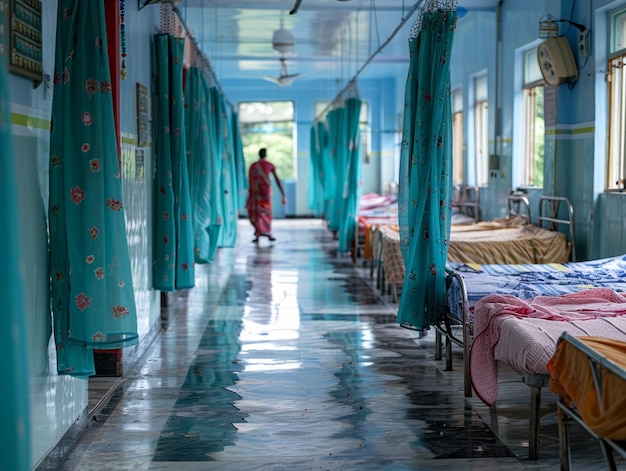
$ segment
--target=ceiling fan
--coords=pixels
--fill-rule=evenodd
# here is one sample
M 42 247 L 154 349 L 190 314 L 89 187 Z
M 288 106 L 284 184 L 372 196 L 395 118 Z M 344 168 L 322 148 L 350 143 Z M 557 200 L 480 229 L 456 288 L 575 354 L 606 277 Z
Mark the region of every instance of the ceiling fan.
M 297 13 L 300 6 L 302 2 L 302 0 L 296 0 L 294 6 L 290 12 L 288 13 L 291 15 L 293 15 Z M 350 1 L 348 0 L 337 0 L 340 1 Z
M 300 74 L 289 74 L 287 68 L 286 61 L 285 57 L 280 57 L 281 67 L 281 72 L 280 76 L 276 77 L 268 76 L 263 76 L 262 78 L 271 82 L 272 82 L 281 87 L 291 85 L 294 79 L 300 76 Z

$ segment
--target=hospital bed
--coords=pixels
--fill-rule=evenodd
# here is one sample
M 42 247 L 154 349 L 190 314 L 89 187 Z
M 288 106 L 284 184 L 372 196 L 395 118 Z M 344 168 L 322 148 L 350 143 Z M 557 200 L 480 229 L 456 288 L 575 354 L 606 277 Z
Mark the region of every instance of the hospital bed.
M 470 224 L 480 221 L 480 196 L 479 187 L 471 185 L 456 185 L 453 187 L 452 210 L 452 224 Z
M 573 222 L 573 209 L 568 200 L 560 197 L 542 197 L 539 201 L 538 225 L 528 224 L 531 219 L 531 209 L 525 194 L 513 191 L 508 198 L 507 217 L 490 221 L 483 221 L 472 224 L 452 225 L 448 249 L 448 261 L 452 263 L 480 264 L 487 263 L 556 263 L 567 262 L 571 255 L 575 258 Z M 372 263 L 370 267 L 370 277 L 376 270 L 377 286 L 381 291 L 390 293 L 393 303 L 397 302 L 399 288 L 403 283 L 405 271 L 400 245 L 397 221 L 395 224 L 378 224 L 371 226 L 370 245 L 376 247 L 372 252 Z M 561 227 L 569 228 L 569 240 L 563 233 L 556 231 Z
M 373 262 L 371 240 L 374 228 L 380 225 L 398 225 L 398 212 L 397 197 L 393 195 L 380 195 L 376 193 L 369 193 L 361 197 L 357 221 L 358 228 L 356 245 L 359 256 L 360 254 L 365 262 Z
M 555 341 L 563 331 L 583 332 L 610 337 L 616 333 L 626 335 L 626 317 L 581 322 L 558 322 L 519 315 L 504 316 L 505 321 L 491 319 L 489 315 L 499 308 L 506 308 L 507 296 L 513 295 L 521 304 L 524 300 L 537 298 L 571 296 L 575 293 L 591 293 L 590 289 L 609 290 L 613 293 L 626 291 L 626 255 L 588 262 L 571 262 L 562 264 L 522 265 L 486 265 L 470 267 L 466 265 L 449 266 L 448 271 L 449 282 L 448 297 L 449 312 L 437 329 L 443 330 L 446 338 L 446 359 L 451 368 L 451 342 L 462 345 L 464 353 L 465 396 L 469 397 L 472 393 L 472 387 L 485 403 L 492 403 L 497 393 L 497 377 L 476 373 L 483 371 L 486 361 L 477 354 L 485 345 L 474 341 L 487 324 L 499 339 L 486 349 L 493 353 L 495 360 L 508 364 L 521 374 L 523 380 L 531 389 L 531 413 L 529 457 L 537 459 L 538 453 L 540 390 L 547 385 L 547 362 L 554 349 Z M 460 327 L 461 336 L 456 334 Z
M 447 260 L 456 263 L 529 263 L 566 262 L 570 260 L 570 251 L 574 249 L 574 226 L 572 205 L 566 198 L 546 196 L 540 197 L 539 202 L 537 224 L 531 224 L 532 218 L 529 202 L 523 193 L 512 192 L 507 199 L 508 209 L 507 217 L 460 226 L 452 224 L 449 238 Z M 569 238 L 563 233 L 558 231 L 562 228 L 568 228 Z

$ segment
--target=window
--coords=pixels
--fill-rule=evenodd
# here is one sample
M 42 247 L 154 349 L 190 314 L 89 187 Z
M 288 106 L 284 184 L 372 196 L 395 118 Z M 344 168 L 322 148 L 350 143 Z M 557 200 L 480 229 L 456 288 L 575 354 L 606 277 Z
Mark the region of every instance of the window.
M 608 67 L 608 92 L 607 97 L 608 123 L 607 156 L 607 173 L 606 190 L 623 189 L 626 181 L 625 155 L 626 111 L 626 80 L 624 74 L 624 67 L 626 63 L 626 9 L 611 14 L 610 29 L 610 55 Z
M 452 122 L 453 128 L 453 184 L 459 184 L 463 183 L 463 114 L 462 90 L 458 89 L 453 91 L 452 96 L 452 108 L 453 118 Z
M 363 163 L 368 164 L 370 163 L 371 135 L 371 129 L 369 115 L 370 117 L 368 102 L 362 101 L 360 113 L 359 123 L 361 142 L 361 152 Z
M 244 156 L 247 168 L 258 159 L 258 152 L 260 148 L 267 148 L 268 158 L 276 167 L 281 179 L 295 179 L 294 150 L 294 105 L 292 101 L 277 101 L 275 102 L 243 102 L 239 104 L 239 116 Z
M 475 79 L 474 84 L 474 125 L 475 143 L 474 150 L 476 170 L 476 183 L 480 186 L 486 186 L 488 182 L 488 106 L 487 83 L 487 76 L 483 76 Z
M 539 187 L 543 187 L 544 148 L 545 140 L 544 105 L 544 85 L 537 58 L 537 49 L 533 48 L 524 55 L 524 87 L 523 91 L 524 111 L 524 143 L 522 185 Z

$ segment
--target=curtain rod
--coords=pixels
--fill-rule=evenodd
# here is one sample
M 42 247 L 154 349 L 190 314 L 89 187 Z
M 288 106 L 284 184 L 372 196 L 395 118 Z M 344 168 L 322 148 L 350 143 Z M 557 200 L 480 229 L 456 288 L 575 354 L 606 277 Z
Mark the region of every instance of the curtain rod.
M 378 47 L 378 48 L 360 67 L 352 78 L 346 85 L 326 107 L 322 111 L 314 121 L 318 121 L 320 117 L 324 115 L 340 98 L 356 81 L 358 77 L 374 58 L 377 55 L 387 46 L 399 31 L 407 22 L 423 2 L 425 0 L 417 0 L 411 9 L 384 43 Z
M 202 51 L 199 47 L 196 39 L 191 32 L 188 27 L 179 8 L 174 5 L 170 4 L 171 9 L 177 16 L 187 35 L 191 40 L 197 54 L 199 54 L 206 63 L 207 67 L 216 86 L 218 90 L 231 110 L 231 112 L 235 112 L 235 107 L 228 99 L 221 86 L 216 74 L 211 66 L 210 60 L 208 58 Z

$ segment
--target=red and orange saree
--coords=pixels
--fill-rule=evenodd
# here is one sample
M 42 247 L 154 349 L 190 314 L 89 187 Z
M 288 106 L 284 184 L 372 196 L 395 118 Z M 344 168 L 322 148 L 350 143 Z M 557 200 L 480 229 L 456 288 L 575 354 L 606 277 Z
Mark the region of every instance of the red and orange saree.
M 270 176 L 274 169 L 274 165 L 266 160 L 262 159 L 252 164 L 249 170 L 249 193 L 246 205 L 250 222 L 255 229 L 255 236 L 267 235 L 271 234 L 272 212 L 272 188 Z

